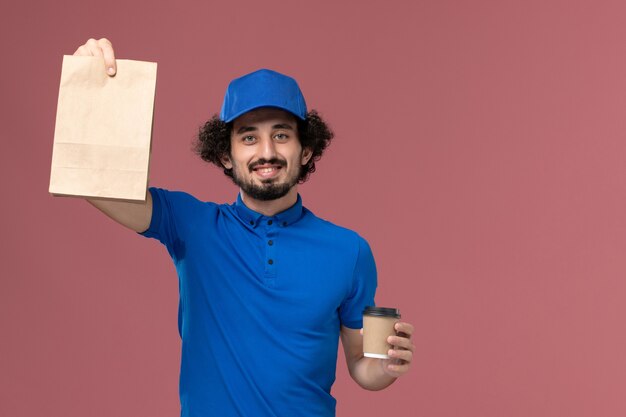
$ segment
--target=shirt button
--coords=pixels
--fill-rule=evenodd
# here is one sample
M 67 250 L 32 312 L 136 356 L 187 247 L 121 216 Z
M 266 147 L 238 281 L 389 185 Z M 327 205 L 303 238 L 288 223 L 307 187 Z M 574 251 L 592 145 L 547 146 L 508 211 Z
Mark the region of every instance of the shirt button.
M 268 225 L 272 225 L 273 223 L 272 219 L 271 221 L 270 219 L 268 222 Z
M 285 227 L 286 225 L 287 227 L 287 222 L 286 221 L 281 224 Z
M 249 225 L 254 225 L 254 221 L 251 220 L 249 223 L 251 224 Z
M 268 262 L 268 264 L 272 265 L 274 263 L 272 259 L 269 259 Z
M 272 246 L 273 244 L 273 240 L 269 240 L 268 243 L 269 246 Z

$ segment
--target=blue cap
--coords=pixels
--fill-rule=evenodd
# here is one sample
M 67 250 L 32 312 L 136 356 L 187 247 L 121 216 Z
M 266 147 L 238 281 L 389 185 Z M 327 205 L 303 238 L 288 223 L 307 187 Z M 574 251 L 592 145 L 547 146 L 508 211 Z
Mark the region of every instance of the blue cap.
M 302 93 L 295 79 L 272 70 L 261 69 L 231 81 L 226 91 L 220 115 L 220 119 L 225 122 L 229 122 L 245 113 L 260 107 L 273 107 L 285 110 L 304 120 L 307 112 L 306 103 Z

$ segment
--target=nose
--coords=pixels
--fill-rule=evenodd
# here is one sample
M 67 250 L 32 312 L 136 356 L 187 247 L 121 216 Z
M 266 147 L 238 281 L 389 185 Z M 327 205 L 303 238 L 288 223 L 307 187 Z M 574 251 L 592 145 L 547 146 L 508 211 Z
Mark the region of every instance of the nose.
M 277 154 L 275 144 L 271 137 L 266 137 L 261 141 L 260 153 L 259 157 L 268 160 L 275 158 Z

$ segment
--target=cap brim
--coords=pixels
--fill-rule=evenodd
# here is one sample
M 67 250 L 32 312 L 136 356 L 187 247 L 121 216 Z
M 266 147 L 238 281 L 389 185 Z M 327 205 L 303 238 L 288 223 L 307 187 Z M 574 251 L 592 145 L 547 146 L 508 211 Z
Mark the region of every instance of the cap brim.
M 277 105 L 259 105 L 257 106 L 252 106 L 248 108 L 245 108 L 236 113 L 228 118 L 221 118 L 224 122 L 228 123 L 245 114 L 251 111 L 261 108 L 274 108 L 282 110 L 287 112 L 291 114 L 297 118 L 301 120 L 305 120 L 307 118 L 294 113 L 288 108 Z

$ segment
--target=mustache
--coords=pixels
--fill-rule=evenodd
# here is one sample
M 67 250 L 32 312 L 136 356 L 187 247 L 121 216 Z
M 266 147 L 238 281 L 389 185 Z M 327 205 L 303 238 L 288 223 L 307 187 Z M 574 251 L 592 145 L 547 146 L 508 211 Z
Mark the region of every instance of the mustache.
M 258 166 L 267 164 L 276 165 L 281 167 L 285 167 L 287 165 L 286 161 L 276 158 L 269 159 L 269 160 L 262 158 L 248 165 L 249 171 L 251 172 Z

